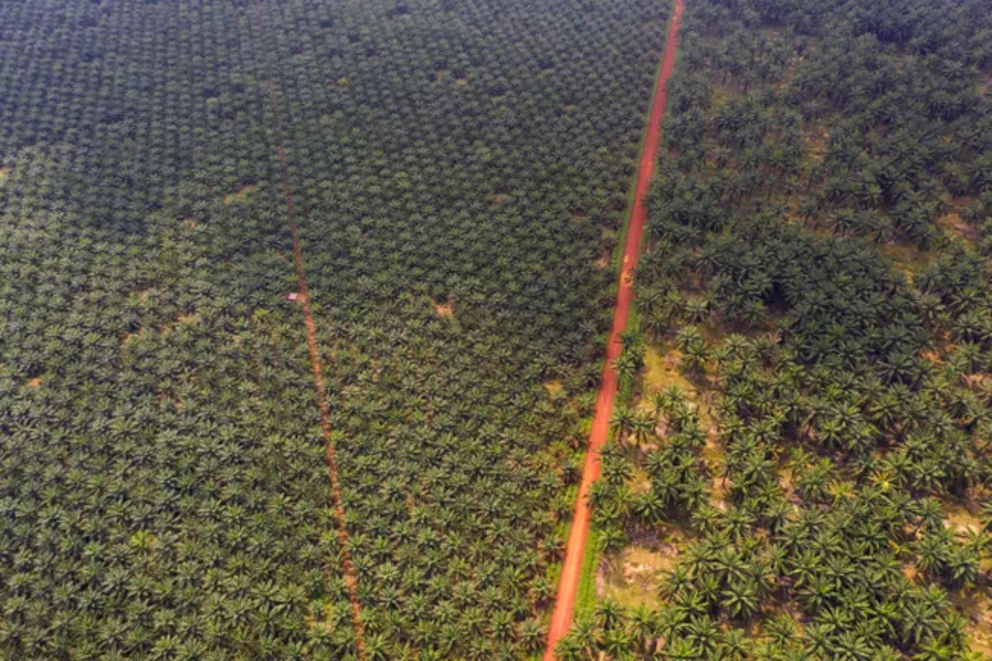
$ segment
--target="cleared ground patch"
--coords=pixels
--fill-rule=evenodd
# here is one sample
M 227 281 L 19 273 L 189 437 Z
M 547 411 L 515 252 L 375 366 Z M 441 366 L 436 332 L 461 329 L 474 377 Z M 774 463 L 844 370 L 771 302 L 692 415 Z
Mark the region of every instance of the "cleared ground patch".
M 918 272 L 929 266 L 936 256 L 928 251 L 921 251 L 916 246 L 900 242 L 888 242 L 877 246 L 878 251 L 885 257 L 891 259 L 895 268 L 901 271 L 910 278 Z
M 258 187 L 256 184 L 248 184 L 239 188 L 235 191 L 224 196 L 222 200 L 225 205 L 229 205 L 235 202 L 244 202 L 252 194 L 257 191 Z
M 597 594 L 600 599 L 610 599 L 625 607 L 631 608 L 641 605 L 657 607 L 661 601 L 658 595 L 658 589 L 662 582 L 662 572 L 669 571 L 674 568 L 678 560 L 678 552 L 674 543 L 660 542 L 651 546 L 630 545 L 615 555 L 605 556 L 601 559 L 596 578 L 597 584 Z
M 450 318 L 454 316 L 454 303 L 450 301 L 437 302 L 432 300 L 431 303 L 435 313 L 444 318 Z

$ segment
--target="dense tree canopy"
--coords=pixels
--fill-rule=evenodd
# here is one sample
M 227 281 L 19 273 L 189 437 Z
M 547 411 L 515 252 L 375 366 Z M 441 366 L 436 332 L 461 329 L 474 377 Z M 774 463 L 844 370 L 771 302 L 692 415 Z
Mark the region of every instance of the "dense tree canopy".
M 637 0 L 308 0 L 272 1 L 152 0 L 17 0 L 0 4 L 0 560 L 0 657 L 16 659 L 350 659 L 356 651 L 309 360 L 299 305 L 285 299 L 297 286 L 278 149 L 284 148 L 317 331 L 369 659 L 517 659 L 543 643 L 543 620 L 560 554 L 575 459 L 603 351 L 598 336 L 608 324 L 611 280 L 604 262 L 613 247 L 666 26 L 667 4 Z M 270 82 L 283 129 L 277 136 L 269 101 Z

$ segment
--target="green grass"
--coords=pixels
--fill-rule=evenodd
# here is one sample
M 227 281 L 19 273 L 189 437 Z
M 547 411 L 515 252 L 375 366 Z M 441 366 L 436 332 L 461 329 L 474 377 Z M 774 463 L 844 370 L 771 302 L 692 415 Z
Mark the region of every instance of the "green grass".
M 671 570 L 677 563 L 677 553 L 666 554 L 661 551 L 631 543 L 611 557 L 610 567 L 602 575 L 604 599 L 609 599 L 625 608 L 630 609 L 643 605 L 656 610 L 661 605 L 658 589 L 663 581 L 658 572 Z M 628 564 L 636 574 L 632 580 L 627 580 L 626 571 Z
M 596 600 L 595 577 L 600 553 L 598 532 L 591 528 L 587 540 L 587 544 L 583 558 L 575 610 L 576 616 L 580 613 L 591 612 L 595 607 Z M 548 575 L 556 585 L 560 579 L 562 564 L 557 564 L 549 569 Z M 542 661 L 544 649 L 530 653 L 526 658 L 527 661 Z M 570 533 L 572 522 L 562 524 L 560 530 L 567 540 Z M 570 487 L 573 498 L 578 498 L 578 485 Z
M 629 405 L 635 392 L 638 379 L 635 374 L 635 378 L 625 381 L 621 379 L 618 383 L 619 390 L 615 401 Z M 640 317 L 635 305 L 631 305 L 629 312 L 625 330 L 634 333 L 638 333 L 640 325 Z
M 574 612 L 576 618 L 590 614 L 594 611 L 597 602 L 596 583 L 596 575 L 602 550 L 601 535 L 594 527 L 590 528 L 581 569 Z

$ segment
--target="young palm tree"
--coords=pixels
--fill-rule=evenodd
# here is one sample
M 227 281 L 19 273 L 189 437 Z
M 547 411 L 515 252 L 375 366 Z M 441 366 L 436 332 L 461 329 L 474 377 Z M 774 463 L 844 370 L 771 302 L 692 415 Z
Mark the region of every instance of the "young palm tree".
M 726 589 L 721 593 L 724 599 L 722 605 L 730 616 L 739 620 L 750 620 L 760 609 L 760 594 L 755 584 L 749 579 L 729 581 Z
M 658 613 L 643 604 L 639 604 L 627 615 L 628 629 L 635 642 L 636 653 L 645 658 L 651 658 L 655 652 L 659 635 L 658 624 Z

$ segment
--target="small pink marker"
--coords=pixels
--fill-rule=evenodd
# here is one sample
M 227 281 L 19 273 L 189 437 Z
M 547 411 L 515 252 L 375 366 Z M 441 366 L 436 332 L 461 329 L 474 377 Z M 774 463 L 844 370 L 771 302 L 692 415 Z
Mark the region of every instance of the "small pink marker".
M 298 293 L 294 292 L 292 292 L 287 294 L 286 298 L 290 301 L 296 301 L 298 298 Z

